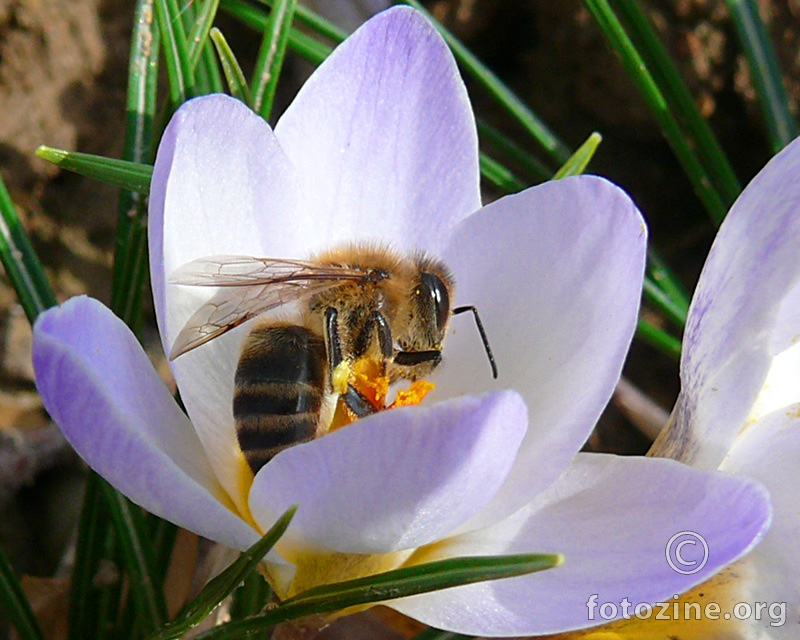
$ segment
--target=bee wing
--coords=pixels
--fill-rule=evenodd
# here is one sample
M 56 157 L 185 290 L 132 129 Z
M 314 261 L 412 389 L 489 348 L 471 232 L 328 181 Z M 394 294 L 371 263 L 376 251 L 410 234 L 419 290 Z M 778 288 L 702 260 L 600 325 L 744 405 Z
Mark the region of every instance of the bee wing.
M 177 284 L 200 286 L 218 286 L 223 288 L 191 316 L 176 338 L 169 356 L 171 360 L 231 330 L 254 317 L 285 304 L 307 298 L 336 286 L 344 281 L 363 280 L 368 276 L 363 270 L 291 260 L 265 259 L 240 256 L 213 256 L 187 263 L 174 272 L 170 281 Z
M 334 265 L 321 265 L 313 262 L 296 260 L 264 258 L 230 255 L 217 255 L 200 258 L 183 265 L 173 272 L 169 279 L 170 283 L 183 285 L 228 287 L 276 284 L 286 282 L 300 283 L 304 281 L 327 280 L 359 280 L 366 277 L 366 271 Z

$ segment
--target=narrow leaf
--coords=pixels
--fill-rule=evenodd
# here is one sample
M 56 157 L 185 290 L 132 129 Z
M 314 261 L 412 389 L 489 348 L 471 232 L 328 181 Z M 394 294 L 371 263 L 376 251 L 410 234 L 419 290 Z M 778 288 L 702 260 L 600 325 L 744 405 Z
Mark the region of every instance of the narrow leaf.
M 561 565 L 564 556 L 551 554 L 527 554 L 520 555 L 453 558 L 395 570 L 359 579 L 336 583 L 307 590 L 285 601 L 279 606 L 251 619 L 224 624 L 196 636 L 195 640 L 230 640 L 250 637 L 282 622 L 312 615 L 341 610 L 354 606 L 374 603 L 482 581 L 507 578 L 549 569 Z
M 678 278 L 669 267 L 666 262 L 654 248 L 650 247 L 647 253 L 647 271 L 650 278 L 665 294 L 673 304 L 677 306 L 684 315 L 688 312 L 689 304 L 689 297 L 688 293 Z
M 206 0 L 198 6 L 200 7 L 188 36 L 189 56 L 192 69 L 196 69 L 201 58 L 204 46 L 208 39 L 219 5 L 219 0 Z
M 649 302 L 664 313 L 673 322 L 681 328 L 685 325 L 687 315 L 686 310 L 681 308 L 677 305 L 647 276 L 644 282 L 644 299 Z
M 231 619 L 235 620 L 241 619 L 255 615 L 262 611 L 267 604 L 271 593 L 269 586 L 263 577 L 259 573 L 254 571 L 244 580 L 243 584 L 233 592 L 231 611 Z
M 542 162 L 502 132 L 482 119 L 478 118 L 477 125 L 482 144 L 486 142 L 495 150 L 532 177 L 535 182 L 545 181 L 552 178 L 553 170 L 549 168 Z
M 254 73 L 251 93 L 253 100 L 253 109 L 267 121 L 271 113 L 274 96 L 284 59 L 296 5 L 296 0 L 277 0 L 273 5 L 261 45 Z
M 557 180 L 569 176 L 573 176 L 582 174 L 588 165 L 594 155 L 602 140 L 602 136 L 595 131 L 561 167 L 554 175 L 553 179 Z
M 215 48 L 223 70 L 231 95 L 243 102 L 252 108 L 252 100 L 250 91 L 241 68 L 233 53 L 223 35 L 217 28 L 213 28 L 210 33 L 210 36 Z
M 332 47 L 299 30 L 292 28 L 289 33 L 288 47 L 296 53 L 313 64 L 318 65 L 331 53 Z M 221 0 L 221 8 L 255 30 L 262 33 L 266 30 L 269 18 L 262 8 L 256 7 L 243 0 Z M 302 5 L 297 7 L 297 15 L 300 16 Z
M 758 4 L 753 0 L 725 0 L 734 20 L 750 69 L 750 76 L 757 92 L 774 153 L 778 152 L 798 135 L 797 124 L 791 112 L 789 100 L 782 79 L 776 55 L 765 26 L 759 15 Z
M 194 72 L 186 36 L 181 19 L 179 7 L 176 0 L 155 0 L 156 17 L 164 48 L 164 56 L 170 90 L 170 98 L 174 109 L 194 95 Z
M 159 628 L 167 619 L 166 604 L 163 593 L 159 586 L 160 582 L 154 578 L 155 557 L 153 549 L 146 541 L 144 519 L 141 511 L 103 480 L 100 487 L 114 524 L 114 529 L 120 539 L 120 545 L 125 568 L 130 578 L 128 588 L 138 613 L 137 621 L 143 630 L 148 631 Z
M 152 175 L 152 166 L 85 153 L 65 151 L 44 146 L 40 146 L 36 151 L 36 155 L 64 169 L 92 178 L 144 194 L 148 194 Z
M 741 187 L 731 166 L 706 120 L 699 111 L 691 94 L 674 63 L 636 0 L 614 0 L 613 4 L 627 31 L 636 49 L 641 56 L 680 126 L 683 133 L 698 156 L 724 203 L 728 208 L 741 191 Z
M 0 259 L 31 325 L 39 313 L 56 304 L 56 299 L 46 278 L 43 269 L 18 216 L 14 205 L 1 177 L 0 180 Z
M 701 163 L 685 136 L 680 126 L 642 57 L 607 0 L 585 0 L 586 5 L 594 16 L 604 34 L 619 55 L 626 70 L 634 82 L 659 123 L 666 138 L 693 185 L 695 192 L 714 221 L 720 224 L 727 211 L 726 201 L 715 187 L 712 177 Z
M 17 577 L 4 553 L 0 549 L 0 606 L 16 629 L 18 637 L 22 640 L 45 640 L 36 618 L 24 593 Z
M 681 352 L 681 341 L 673 336 L 644 320 L 638 320 L 636 336 L 640 338 L 663 352 L 674 359 L 679 359 Z
M 247 550 L 223 572 L 208 583 L 196 598 L 183 609 L 173 621 L 163 627 L 150 637 L 154 640 L 163 640 L 180 637 L 205 619 L 218 604 L 226 597 L 248 576 L 256 569 L 266 555 L 285 532 L 295 514 L 297 507 L 293 506 L 284 513 L 261 539 Z
M 485 153 L 480 152 L 480 169 L 483 177 L 506 193 L 515 193 L 529 186 L 517 177 L 509 170 Z

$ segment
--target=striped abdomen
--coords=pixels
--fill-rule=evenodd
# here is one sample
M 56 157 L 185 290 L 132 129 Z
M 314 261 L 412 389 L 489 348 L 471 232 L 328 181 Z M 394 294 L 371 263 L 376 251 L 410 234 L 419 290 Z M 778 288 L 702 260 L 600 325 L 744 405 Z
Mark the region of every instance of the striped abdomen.
M 317 431 L 324 395 L 327 361 L 324 339 L 302 326 L 276 324 L 258 326 L 252 330 L 245 343 L 235 376 L 235 388 L 233 409 L 239 445 L 254 473 L 280 451 L 295 444 L 313 439 Z

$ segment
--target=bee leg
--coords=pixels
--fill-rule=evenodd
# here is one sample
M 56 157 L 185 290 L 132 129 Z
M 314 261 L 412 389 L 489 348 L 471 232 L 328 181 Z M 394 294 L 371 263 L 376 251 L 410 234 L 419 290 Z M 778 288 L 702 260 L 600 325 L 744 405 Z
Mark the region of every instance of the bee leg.
M 336 370 L 343 361 L 341 338 L 338 328 L 338 310 L 330 306 L 325 313 L 325 342 L 327 350 L 330 382 L 331 388 L 335 388 L 333 377 Z M 346 390 L 342 395 L 342 399 L 353 414 L 360 418 L 377 412 L 377 408 L 360 392 L 348 382 Z
M 372 404 L 373 403 L 354 387 L 348 384 L 347 391 L 342 395 L 342 399 L 350 411 L 359 418 L 362 418 L 376 413 L 379 410 Z
M 428 350 L 426 351 L 400 351 L 395 354 L 393 360 L 394 364 L 402 366 L 412 366 L 427 363 L 432 363 L 437 366 L 441 361 L 442 357 L 440 350 Z
M 373 329 L 376 331 L 380 348 L 384 363 L 392 358 L 393 350 L 393 339 L 391 330 L 384 316 L 379 311 L 373 311 L 365 322 L 361 331 L 357 337 L 354 344 L 354 351 L 357 357 L 367 353 Z

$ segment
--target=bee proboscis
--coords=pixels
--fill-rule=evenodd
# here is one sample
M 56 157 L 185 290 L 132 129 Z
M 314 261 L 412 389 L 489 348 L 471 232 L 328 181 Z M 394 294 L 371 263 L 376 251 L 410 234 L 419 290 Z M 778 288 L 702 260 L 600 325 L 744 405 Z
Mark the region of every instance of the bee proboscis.
M 377 363 L 390 382 L 423 379 L 441 363 L 442 344 L 452 315 L 472 311 L 495 377 L 498 372 L 475 306 L 451 308 L 454 280 L 443 263 L 420 254 L 405 256 L 383 247 L 353 245 L 324 253 L 309 261 L 224 255 L 203 257 L 180 267 L 169 280 L 175 284 L 221 288 L 191 316 L 177 337 L 169 356 L 172 360 L 258 316 L 289 303 L 300 303 L 298 313 L 290 322 L 269 317 L 256 323 L 244 341 L 236 370 L 233 410 L 239 444 L 254 473 L 280 451 L 326 433 L 339 397 L 355 416 L 362 417 L 380 410 L 356 386 L 336 375 L 363 357 Z

